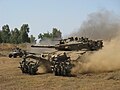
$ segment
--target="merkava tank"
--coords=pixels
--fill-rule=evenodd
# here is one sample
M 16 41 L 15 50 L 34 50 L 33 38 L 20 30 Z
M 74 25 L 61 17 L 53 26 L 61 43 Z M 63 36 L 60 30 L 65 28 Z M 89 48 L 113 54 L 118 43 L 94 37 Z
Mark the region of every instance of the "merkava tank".
M 55 51 L 42 53 L 38 56 L 39 55 L 32 55 L 34 54 L 28 55 L 29 54 L 24 54 L 24 56 L 21 62 L 20 63 L 20 67 L 23 73 L 26 73 L 32 75 L 37 74 L 38 68 L 39 67 L 41 67 L 39 66 L 43 64 L 50 63 L 46 66 L 47 68 L 48 70 L 49 68 L 48 72 L 51 72 L 55 74 L 53 75 L 62 76 L 70 76 L 71 74 L 71 70 L 74 66 L 74 62 L 75 62 L 81 58 L 85 53 L 90 52 L 90 53 L 96 51 L 100 49 L 102 49 L 103 45 L 103 41 L 101 40 L 90 40 L 87 38 L 80 37 L 82 38 L 74 37 L 76 38 L 71 37 L 67 39 L 64 39 L 60 40 L 58 44 L 52 45 L 33 45 L 30 47 L 35 48 L 55 48 Z
M 54 45 L 38 45 L 40 46 L 33 45 L 30 47 L 43 48 L 55 48 L 56 50 L 63 51 L 75 51 L 78 50 L 76 51 L 81 50 L 85 50 L 92 51 L 101 49 L 103 47 L 103 43 L 102 40 L 90 40 L 87 38 L 80 37 L 82 38 L 74 37 L 76 38 L 71 37 L 67 39 L 65 39 L 59 40 L 59 43 Z

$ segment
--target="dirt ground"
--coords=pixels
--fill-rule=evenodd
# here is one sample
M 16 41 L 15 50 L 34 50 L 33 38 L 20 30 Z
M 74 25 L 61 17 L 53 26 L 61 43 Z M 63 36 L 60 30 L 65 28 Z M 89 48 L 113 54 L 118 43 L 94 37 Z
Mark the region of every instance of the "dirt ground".
M 0 90 L 120 90 L 120 70 L 115 71 L 113 72 L 95 73 L 84 74 L 80 74 L 75 77 L 70 77 L 54 76 L 54 75 L 50 73 L 44 74 L 40 74 L 32 76 L 24 74 L 22 74 L 20 69 L 18 68 L 19 64 L 20 58 L 15 58 L 17 59 L 11 58 L 11 59 L 7 57 L 0 57 Z
M 5 45 L 2 45 L 2 48 L 0 50 L 0 90 L 120 90 L 120 70 L 115 71 L 111 72 L 93 73 L 83 74 L 79 74 L 75 77 L 69 77 L 55 76 L 51 73 L 42 74 L 38 73 L 38 75 L 31 76 L 29 75 L 23 74 L 19 68 L 19 61 L 22 59 L 18 58 L 8 58 L 8 53 L 9 53 L 11 48 L 13 48 L 14 47 L 10 45 L 7 45 L 7 50 Z M 4 50 L 3 47 L 3 46 L 5 46 Z M 9 49 L 8 47 L 9 46 Z

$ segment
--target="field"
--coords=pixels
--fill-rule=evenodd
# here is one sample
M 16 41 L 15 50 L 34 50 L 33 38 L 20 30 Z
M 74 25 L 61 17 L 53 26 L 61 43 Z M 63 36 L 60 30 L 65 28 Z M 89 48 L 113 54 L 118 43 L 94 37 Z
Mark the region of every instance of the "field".
M 108 72 L 95 73 L 79 74 L 77 76 L 73 77 L 69 77 L 55 76 L 51 73 L 47 73 L 43 74 L 38 73 L 37 75 L 32 76 L 24 74 L 22 74 L 21 70 L 17 67 L 19 67 L 19 61 L 22 59 L 18 58 L 8 58 L 7 55 L 1 55 L 5 53 L 5 52 L 1 51 L 0 62 L 0 90 L 120 90 L 120 70 L 119 70 Z
M 18 69 L 20 59 L 19 58 L 15 59 L 10 59 L 7 57 L 0 57 L 0 90 L 57 90 L 55 89 L 62 90 L 120 90 L 120 71 L 108 72 L 94 74 L 96 73 L 91 73 L 82 75 L 80 74 L 75 77 L 64 77 L 54 76 L 54 75 L 50 73 L 44 74 L 40 74 L 32 76 L 28 75 L 22 74 L 19 68 Z

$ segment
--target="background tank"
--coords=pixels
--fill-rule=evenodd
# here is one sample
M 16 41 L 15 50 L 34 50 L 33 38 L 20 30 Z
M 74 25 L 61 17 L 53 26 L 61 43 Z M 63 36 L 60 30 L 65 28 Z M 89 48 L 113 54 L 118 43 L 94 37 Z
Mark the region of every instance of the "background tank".
M 52 45 L 38 45 L 40 46 L 32 45 L 31 47 L 46 48 L 55 48 L 56 50 L 67 51 L 71 51 L 78 50 L 76 51 L 81 50 L 85 50 L 92 51 L 101 49 L 103 47 L 103 43 L 102 40 L 90 40 L 87 38 L 80 37 L 82 38 L 74 37 L 76 38 L 71 37 L 69 38 L 60 40 L 58 44 Z

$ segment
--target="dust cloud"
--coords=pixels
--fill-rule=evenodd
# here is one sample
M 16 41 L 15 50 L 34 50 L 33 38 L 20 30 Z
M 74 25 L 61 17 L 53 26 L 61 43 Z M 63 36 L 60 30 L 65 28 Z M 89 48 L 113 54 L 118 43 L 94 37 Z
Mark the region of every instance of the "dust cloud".
M 52 40 L 50 39 L 45 39 L 40 41 L 40 45 L 56 45 L 54 44 L 58 43 L 58 41 L 59 39 Z
M 100 50 L 95 52 L 94 53 L 89 55 L 84 58 L 87 62 L 83 63 L 82 62 L 78 62 L 74 68 L 72 69 L 72 73 L 76 74 L 81 73 L 96 73 L 103 72 L 114 71 L 120 69 L 120 24 L 119 17 L 116 16 L 112 13 L 108 11 L 101 11 L 103 12 L 98 12 L 90 14 L 90 15 L 87 21 L 84 22 L 80 29 L 77 33 L 78 34 L 74 33 L 75 36 L 80 35 L 91 38 L 92 39 L 103 39 L 104 41 L 104 45 L 103 49 Z
M 38 67 L 38 73 L 42 74 L 43 73 L 48 73 L 52 72 L 51 67 L 50 68 L 51 64 L 48 60 L 44 60 L 40 63 L 42 64 Z

